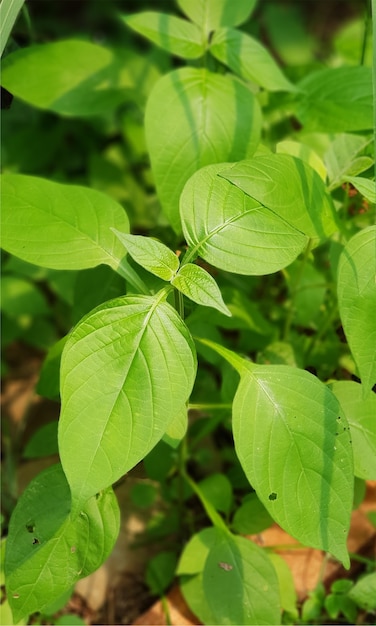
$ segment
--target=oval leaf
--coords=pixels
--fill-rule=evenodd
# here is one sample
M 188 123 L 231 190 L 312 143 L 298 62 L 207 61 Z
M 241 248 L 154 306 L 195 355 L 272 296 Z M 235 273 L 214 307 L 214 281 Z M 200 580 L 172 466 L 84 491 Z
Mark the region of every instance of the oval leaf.
M 71 496 L 68 484 L 60 465 L 55 465 L 40 473 L 29 485 L 20 498 L 11 518 L 6 546 L 5 567 L 7 595 L 16 623 L 23 617 L 42 610 L 53 602 L 74 585 L 76 581 L 96 570 L 110 554 L 117 538 L 120 525 L 120 515 L 116 497 L 110 488 L 87 502 L 75 520 L 70 517 Z
M 234 399 L 233 408 L 233 430 L 236 451 L 245 473 L 260 499 L 271 515 L 281 527 L 304 544 L 330 552 L 348 568 L 349 560 L 346 545 L 346 538 L 349 528 L 353 494 L 353 462 L 349 432 L 342 427 L 348 425 L 345 418 L 340 418 L 342 429 L 339 428 L 339 405 L 333 393 L 314 376 L 305 371 L 282 365 L 267 366 L 247 364 Z
M 376 302 L 376 226 L 372 226 L 361 231 L 351 238 L 345 247 L 340 257 L 338 268 L 337 287 L 339 310 L 344 331 L 359 372 L 365 391 L 369 391 L 376 384 L 376 326 L 375 322 Z
M 173 228 L 180 234 L 179 197 L 185 183 L 194 172 L 204 165 L 228 160 L 233 161 L 253 155 L 259 141 L 261 125 L 261 115 L 259 105 L 248 87 L 231 77 L 212 73 L 205 69 L 191 68 L 182 68 L 166 75 L 156 84 L 148 100 L 145 116 L 145 131 L 158 194 L 163 209 Z
M 372 129 L 374 124 L 373 111 L 372 68 L 363 66 L 343 67 L 325 69 L 310 73 L 297 85 L 304 93 L 297 110 L 297 116 L 307 131 L 316 130 L 322 132 L 342 132 Z
M 129 232 L 129 221 L 123 208 L 109 197 L 102 193 L 85 187 L 66 185 L 30 176 L 7 174 L 2 176 L 2 246 L 5 250 L 26 261 L 44 267 L 55 269 L 83 269 L 93 267 L 102 263 L 109 265 L 114 269 L 118 267 L 124 254 L 124 249 L 120 241 L 111 231 L 111 226 Z
M 31 46 L 17 50 L 5 58 L 2 65 L 2 85 L 15 96 L 36 107 L 53 111 L 63 115 L 88 116 L 105 114 L 124 101 L 124 87 L 134 87 L 134 82 L 124 69 L 124 60 L 118 59 L 110 50 L 90 42 L 74 40 L 67 40 Z
M 174 277 L 179 267 L 179 260 L 176 254 L 171 251 L 167 246 L 160 242 L 149 237 L 139 236 L 122 233 L 115 229 L 112 229 L 115 234 L 125 247 L 134 260 L 150 272 L 164 280 L 169 281 Z
M 123 17 L 124 22 L 131 28 L 147 38 L 162 48 L 175 55 L 188 59 L 200 58 L 203 55 L 205 48 L 201 32 L 197 25 L 175 16 L 164 13 L 152 11 L 145 11 L 143 12 L 134 14 Z
M 271 91 L 296 91 L 295 87 L 284 75 L 266 48 L 252 37 L 236 29 L 228 28 L 221 28 L 214 33 L 210 46 L 210 51 L 214 57 L 226 65 L 234 72 L 246 80 L 252 81 Z
M 194 22 L 199 25 L 206 34 L 222 26 L 235 26 L 240 24 L 247 20 L 255 7 L 257 0 L 242 0 L 242 2 L 235 2 L 232 0 L 178 0 L 178 4 L 184 13 Z
M 290 264 L 306 246 L 307 238 L 282 219 L 218 175 L 224 170 L 227 164 L 217 164 L 203 168 L 191 177 L 185 186 L 181 196 L 180 209 L 184 234 L 190 247 L 189 258 L 198 255 L 213 265 L 224 270 L 241 274 L 262 275 L 275 272 Z
M 277 576 L 273 566 L 264 551 L 250 540 L 228 534 L 222 534 L 221 538 L 210 550 L 206 560 L 203 575 L 203 586 L 207 602 L 215 618 L 215 624 L 252 624 L 265 625 L 280 624 L 280 605 Z
M 209 306 L 218 310 L 223 314 L 231 317 L 231 313 L 224 302 L 219 288 L 214 278 L 205 270 L 200 266 L 189 263 L 181 267 L 176 277 L 171 281 L 176 288 L 193 301 L 204 306 Z
M 187 328 L 174 309 L 167 302 L 161 302 L 159 297 L 131 296 L 112 300 L 87 315 L 73 330 L 64 349 L 61 367 L 62 411 L 59 426 L 59 445 L 62 464 L 72 491 L 72 498 L 79 504 L 117 480 L 143 458 L 157 443 L 189 397 L 195 379 L 196 361 L 194 344 Z
M 353 446 L 354 462 L 354 469 L 355 475 L 366 480 L 376 480 L 376 396 L 373 392 L 364 399 L 362 385 L 352 381 L 339 381 L 334 383 L 330 386 L 341 406 L 341 415 L 344 415 L 350 425 Z M 344 424 L 341 428 L 347 428 Z
M 260 203 L 274 212 L 298 230 L 312 239 L 320 241 L 330 236 L 337 228 L 333 203 L 326 191 L 325 185 L 319 174 L 303 160 L 287 154 L 264 154 L 236 164 L 229 169 L 223 171 L 219 174 L 231 182 Z

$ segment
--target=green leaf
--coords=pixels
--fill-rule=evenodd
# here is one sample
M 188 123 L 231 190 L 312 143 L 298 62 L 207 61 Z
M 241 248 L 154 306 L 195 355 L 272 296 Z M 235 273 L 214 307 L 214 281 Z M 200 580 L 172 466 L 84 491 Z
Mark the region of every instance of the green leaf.
M 58 454 L 58 444 L 57 435 L 58 425 L 57 420 L 46 424 L 40 427 L 27 443 L 23 452 L 23 457 L 28 459 L 39 458 L 55 454 Z
M 188 414 L 187 407 L 183 406 L 181 410 L 172 420 L 163 436 L 162 440 L 166 443 L 171 447 L 175 449 L 177 448 L 179 444 L 186 434 L 188 427 Z
M 112 550 L 119 531 L 120 518 L 118 504 L 111 488 L 90 499 L 84 506 L 74 522 L 70 515 L 71 494 L 66 479 L 60 465 L 54 465 L 41 473 L 31 482 L 22 495 L 12 515 L 6 549 L 5 568 L 7 594 L 16 623 L 23 617 L 42 610 L 58 598 L 78 580 L 88 575 L 99 567 Z
M 328 68 L 309 73 L 298 85 L 304 94 L 297 108 L 297 117 L 304 127 L 306 131 L 317 130 L 321 132 L 343 132 L 373 129 L 373 104 L 372 81 L 372 69 L 364 66 L 357 67 L 346 67 Z
M 252 37 L 236 29 L 228 28 L 221 28 L 214 33 L 210 46 L 210 51 L 214 57 L 226 65 L 236 74 L 249 81 L 253 82 L 270 91 L 296 91 L 295 87 L 284 75 L 266 48 Z
M 65 336 L 57 341 L 49 350 L 41 368 L 36 389 L 37 394 L 53 400 L 59 399 L 60 390 L 59 389 L 60 367 L 61 357 L 62 351 L 67 339 L 67 336 Z
M 205 50 L 204 43 L 201 32 L 197 25 L 175 16 L 164 13 L 152 11 L 146 11 L 139 13 L 121 17 L 127 25 L 134 30 L 147 38 L 162 48 L 177 56 L 188 59 L 195 59 L 201 57 Z
M 276 144 L 276 154 L 288 154 L 296 157 L 300 159 L 316 170 L 324 182 L 326 181 L 327 171 L 325 164 L 315 151 L 309 146 L 303 143 L 297 141 L 285 140 Z
M 190 248 L 187 254 L 189 259 L 197 255 L 218 268 L 235 273 L 261 275 L 275 272 L 291 263 L 303 249 L 307 242 L 307 238 L 292 226 L 243 192 L 220 176 L 227 165 L 222 163 L 204 167 L 192 176 L 185 186 L 180 201 L 180 210 L 185 238 Z
M 258 103 L 248 87 L 229 75 L 214 74 L 205 69 L 192 68 L 188 67 L 176 70 L 166 75 L 155 85 L 147 103 L 145 117 L 145 127 L 147 143 L 159 198 L 166 216 L 177 233 L 181 231 L 179 212 L 179 198 L 184 185 L 191 175 L 202 166 L 212 163 L 237 160 L 253 154 L 259 141 L 261 126 L 261 113 Z
M 221 539 L 212 547 L 206 560 L 203 575 L 203 586 L 207 601 L 215 619 L 215 624 L 253 624 L 264 625 L 280 624 L 280 607 L 277 576 L 273 566 L 264 551 L 251 541 L 244 538 L 223 533 Z
M 185 600 L 192 611 L 198 617 L 202 624 L 215 624 L 216 620 L 209 606 L 203 586 L 203 575 L 201 573 L 193 576 L 182 576 L 180 580 L 180 589 Z
M 374 180 L 367 179 L 362 177 L 354 176 L 347 176 L 349 175 L 343 177 L 342 181 L 351 183 L 371 204 L 376 204 L 376 184 Z
M 223 300 L 221 292 L 214 278 L 204 269 L 200 266 L 189 263 L 182 266 L 175 277 L 171 282 L 179 291 L 195 302 L 204 306 L 209 306 L 218 310 L 226 316 L 232 315 Z
M 48 315 L 49 308 L 45 298 L 37 287 L 32 283 L 25 279 L 9 275 L 3 275 L 1 282 L 1 310 L 11 317 L 17 317 L 21 318 L 27 316 Z
M 356 476 L 369 480 L 376 480 L 376 396 L 373 392 L 365 398 L 363 392 L 362 385 L 352 381 L 339 381 L 331 384 L 331 388 L 340 403 L 341 409 L 341 415 L 344 415 L 350 426 L 354 458 L 354 472 Z M 347 427 L 339 422 L 338 428 L 343 429 Z
M 125 231 L 129 230 L 128 218 L 121 206 L 109 197 L 97 191 L 84 187 L 62 184 L 30 176 L 7 174 L 2 176 L 2 247 L 7 251 L 30 263 L 54 269 L 84 269 L 104 263 L 116 270 L 124 254 L 124 247 L 109 228 L 116 227 Z
M 26 0 L 2 0 L 0 7 L 0 22 L 1 26 L 0 35 L 0 56 L 2 56 L 3 52 L 15 23 L 25 1 Z
M 353 494 L 353 465 L 351 445 L 348 431 L 338 431 L 339 405 L 333 393 L 313 375 L 305 371 L 282 365 L 254 365 L 244 361 L 245 368 L 233 404 L 233 429 L 236 452 L 246 475 L 261 501 L 274 519 L 285 530 L 304 544 L 330 552 L 348 568 L 349 561 L 346 545 L 346 538 L 349 528 Z M 346 418 L 341 418 L 342 425 L 347 426 Z
M 345 176 L 355 176 L 372 166 L 374 160 L 368 156 L 358 156 L 365 150 L 373 138 L 343 133 L 336 136 L 330 144 L 324 155 L 324 160 L 327 168 L 330 184 L 329 189 L 332 190 L 341 185 Z
M 146 582 L 149 587 L 152 594 L 157 595 L 162 595 L 170 585 L 173 580 L 175 573 L 177 561 L 177 558 L 175 553 L 171 551 L 163 551 L 150 559 L 147 565 L 145 577 Z
M 108 265 L 100 265 L 79 272 L 75 284 L 74 291 L 72 316 L 74 324 L 79 322 L 81 318 L 93 309 L 108 300 L 124 295 L 126 288 L 125 281 L 119 274 L 114 272 Z
M 268 556 L 272 563 L 276 571 L 278 579 L 280 596 L 281 608 L 289 614 L 293 619 L 295 624 L 299 619 L 299 615 L 297 607 L 297 596 L 295 588 L 295 582 L 291 571 L 285 560 L 278 554 L 272 552 L 268 554 Z
M 89 42 L 76 40 L 65 40 L 39 45 L 30 46 L 18 50 L 5 58 L 2 65 L 2 85 L 15 96 L 33 106 L 52 111 L 61 115 L 90 116 L 107 113 L 124 101 L 125 88 L 134 87 L 134 82 L 124 66 L 124 60 L 116 57 L 113 52 L 101 46 Z
M 230 168 L 220 172 L 220 175 L 234 184 L 251 197 L 274 212 L 280 217 L 310 238 L 321 242 L 331 235 L 337 228 L 335 220 L 335 210 L 331 199 L 327 192 L 323 181 L 318 173 L 302 160 L 288 154 L 265 154 L 235 164 Z
M 166 245 L 150 237 L 139 236 L 122 233 L 115 229 L 112 229 L 115 234 L 125 247 L 128 252 L 137 263 L 155 275 L 166 281 L 171 281 L 175 275 L 179 267 L 179 260 L 176 254 L 169 249 Z
M 343 328 L 353 356 L 360 374 L 365 393 L 372 389 L 376 381 L 376 329 L 375 322 L 376 300 L 376 286 L 375 282 L 376 270 L 376 226 L 372 226 L 359 232 L 350 239 L 341 254 L 338 267 L 337 290 L 339 310 Z
M 359 607 L 366 611 L 373 611 L 376 609 L 375 586 L 376 588 L 376 572 L 372 572 L 359 579 L 358 581 L 350 591 L 349 596 Z
M 200 26 L 204 33 L 208 34 L 212 31 L 222 26 L 236 26 L 246 21 L 249 17 L 256 5 L 257 0 L 242 0 L 242 2 L 234 2 L 231 0 L 178 0 L 178 4 L 184 13 L 194 22 Z
M 232 490 L 232 486 L 228 478 L 224 474 L 214 473 L 199 482 L 199 487 L 206 500 L 208 500 L 214 508 L 218 511 L 228 514 L 231 508 L 233 497 Z
M 210 549 L 214 546 L 217 541 L 218 535 L 218 531 L 216 527 L 210 527 L 204 529 L 193 535 L 185 546 L 181 555 L 176 573 L 177 575 L 194 574 L 202 572 L 204 568 L 206 559 L 209 553 Z
M 64 349 L 61 367 L 62 412 L 59 425 L 59 445 L 62 464 L 71 488 L 76 507 L 101 489 L 113 483 L 140 461 L 157 443 L 189 397 L 196 375 L 196 360 L 194 343 L 185 324 L 169 304 L 162 301 L 163 293 L 155 297 L 129 296 L 110 301 L 88 314 L 73 330 Z
M 268 528 L 273 524 L 273 519 L 259 499 L 256 493 L 252 493 L 244 499 L 243 503 L 237 509 L 233 518 L 232 527 L 237 533 L 250 535 L 259 533 Z

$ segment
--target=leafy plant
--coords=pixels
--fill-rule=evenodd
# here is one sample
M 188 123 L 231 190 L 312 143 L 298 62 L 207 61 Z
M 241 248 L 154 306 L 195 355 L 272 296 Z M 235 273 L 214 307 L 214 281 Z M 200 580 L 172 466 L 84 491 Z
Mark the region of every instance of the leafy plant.
M 352 507 L 354 477 L 376 478 L 374 458 L 375 315 L 376 232 L 371 211 L 350 214 L 350 189 L 357 189 L 366 209 L 374 201 L 371 68 L 367 66 L 333 67 L 312 71 L 301 80 L 288 79 L 261 43 L 237 26 L 249 23 L 256 1 L 177 0 L 184 18 L 152 10 L 122 17 L 126 25 L 172 55 L 195 62 L 163 73 L 148 94 L 145 112 L 146 145 L 163 216 L 146 228 L 131 227 L 122 198 L 121 157 L 118 152 L 105 161 L 116 184 L 111 193 L 7 170 L 2 179 L 2 246 L 5 252 L 42 269 L 74 272 L 73 329 L 48 354 L 37 390 L 51 398 L 57 395 L 60 374 L 61 411 L 57 435 L 60 462 L 38 475 L 22 494 L 10 520 L 5 559 L 6 594 L 16 622 L 46 607 L 101 564 L 113 548 L 119 529 L 119 511 L 112 486 L 143 459 L 148 476 L 160 480 L 166 500 L 182 519 L 188 498 L 198 497 L 211 526 L 191 520 L 192 533 L 179 558 L 166 549 L 148 564 L 147 581 L 153 592 L 163 594 L 177 573 L 186 602 L 204 623 L 280 624 L 282 612 L 297 619 L 293 585 L 279 559 L 240 535 L 265 529 L 273 520 L 302 543 L 329 552 L 348 569 L 350 561 L 346 543 Z M 126 123 L 136 134 L 142 127 L 129 121 L 136 101 L 140 74 L 124 66 L 122 52 L 84 41 L 71 40 L 26 47 L 9 54 L 4 60 L 2 84 L 15 96 L 34 107 L 63 116 L 89 117 L 114 112 L 125 99 L 130 105 Z M 7 276 L 5 314 L 16 315 L 27 300 L 29 315 L 47 313 L 35 287 L 15 276 Z M 226 442 L 218 471 L 205 474 L 204 436 L 221 433 Z M 297 119 L 302 130 L 281 132 L 270 120 L 277 109 L 284 120 Z M 337 589 L 327 599 L 329 615 L 341 610 L 348 618 L 353 600 L 338 604 Z M 201 418 L 191 423 L 189 412 L 198 411 Z M 140 154 L 131 153 L 139 170 Z M 169 530 L 178 534 L 179 519 Z

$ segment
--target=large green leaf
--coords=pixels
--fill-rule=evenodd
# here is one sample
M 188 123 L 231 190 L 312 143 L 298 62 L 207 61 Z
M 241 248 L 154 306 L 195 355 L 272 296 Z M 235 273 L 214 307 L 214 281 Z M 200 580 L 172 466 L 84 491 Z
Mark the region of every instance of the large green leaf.
M 363 66 L 347 67 L 329 68 L 310 73 L 299 83 L 299 87 L 304 93 L 297 110 L 297 116 L 307 130 L 317 130 L 321 132 L 346 132 L 373 129 L 373 114 L 372 68 Z
M 336 230 L 335 215 L 334 207 L 330 197 L 326 192 L 325 185 L 319 174 L 315 170 L 302 160 L 291 155 L 278 153 L 255 156 L 251 159 L 235 164 L 230 168 L 221 172 L 220 176 L 224 177 L 260 203 L 270 209 L 297 229 L 312 239 L 321 241 L 328 237 Z
M 253 624 L 264 625 L 280 624 L 281 614 L 277 575 L 271 562 L 263 550 L 251 541 L 242 537 L 229 535 L 231 533 L 222 533 L 219 540 L 211 547 L 205 563 L 203 574 L 203 585 L 206 599 L 215 619 L 215 624 Z
M 6 57 L 3 62 L 1 84 L 15 96 L 36 107 L 53 111 L 64 115 L 89 116 L 106 113 L 124 101 L 125 88 L 134 88 L 134 81 L 128 73 L 124 60 L 115 56 L 113 52 L 101 46 L 89 42 L 76 40 L 66 40 L 40 45 L 30 46 L 20 49 Z
M 70 516 L 71 496 L 68 484 L 60 465 L 54 465 L 41 473 L 31 482 L 19 500 L 11 518 L 6 548 L 5 567 L 7 595 L 16 623 L 23 617 L 42 610 L 58 598 L 78 580 L 88 575 L 99 567 L 112 550 L 119 531 L 120 517 L 117 501 L 112 489 L 108 489 L 87 501 L 74 521 Z
M 101 192 L 79 186 L 62 184 L 30 176 L 7 174 L 2 176 L 2 216 L 1 229 L 2 247 L 7 251 L 33 264 L 54 269 L 84 269 L 104 263 L 116 269 L 124 255 L 124 247 L 110 228 L 114 226 L 128 233 L 129 225 L 127 215 L 119 204 Z
M 331 389 L 336 396 L 341 406 L 341 414 L 344 414 L 350 426 L 354 458 L 354 472 L 356 476 L 369 480 L 376 480 L 376 396 L 373 392 L 364 399 L 362 385 L 352 381 L 339 381 L 331 384 Z M 346 425 L 339 424 L 339 428 L 346 428 Z
M 217 164 L 204 167 L 190 178 L 185 186 L 181 197 L 180 208 L 184 234 L 190 248 L 187 254 L 191 257 L 198 255 L 218 268 L 241 274 L 266 274 L 275 272 L 291 263 L 299 254 L 307 243 L 307 238 L 292 226 L 223 178 L 217 175 L 229 164 Z
M 59 446 L 63 467 L 72 491 L 73 500 L 78 505 L 100 490 L 113 483 L 143 458 L 157 443 L 189 397 L 195 379 L 196 361 L 194 344 L 187 328 L 174 309 L 163 300 L 163 293 L 155 297 L 129 296 L 110 301 L 87 315 L 73 330 L 64 349 L 61 366 L 61 384 L 62 410 L 59 427 Z
M 205 47 L 201 31 L 197 25 L 175 16 L 160 12 L 152 11 L 146 11 L 122 17 L 128 26 L 137 32 L 146 37 L 159 46 L 173 54 L 188 59 L 201 57 L 204 52 Z
M 212 31 L 222 26 L 236 26 L 247 20 L 256 5 L 257 0 L 243 0 L 239 3 L 232 0 L 178 0 L 178 4 L 182 10 L 190 19 L 201 27 L 204 33 L 208 34 Z
M 233 404 L 233 430 L 236 451 L 245 473 L 265 507 L 281 527 L 304 544 L 330 552 L 348 568 L 349 559 L 346 547 L 346 539 L 349 528 L 352 504 L 353 476 L 352 450 L 348 431 L 339 429 L 338 423 L 339 409 L 338 402 L 329 389 L 314 376 L 305 371 L 282 365 L 267 366 L 247 364 L 244 360 L 245 367 Z M 346 419 L 342 417 L 340 425 L 347 425 Z
M 271 91 L 295 91 L 295 87 L 284 75 L 266 48 L 252 37 L 236 29 L 228 28 L 221 28 L 214 33 L 210 46 L 210 50 L 213 56 L 229 67 L 232 71 L 239 75 L 246 80 L 253 81 L 265 88 Z
M 158 194 L 164 211 L 172 226 L 177 232 L 181 231 L 179 211 L 179 197 L 185 183 L 194 172 L 204 165 L 225 161 L 234 161 L 253 155 L 260 137 L 261 117 L 259 105 L 248 87 L 229 75 L 214 74 L 205 69 L 187 68 L 176 70 L 164 76 L 155 86 L 149 98 L 146 109 L 145 120 L 146 137 Z
M 338 266 L 337 287 L 338 300 L 340 315 L 344 331 L 357 366 L 365 391 L 372 389 L 376 382 L 376 318 L 376 226 L 372 226 L 359 232 L 347 243 L 340 257 Z

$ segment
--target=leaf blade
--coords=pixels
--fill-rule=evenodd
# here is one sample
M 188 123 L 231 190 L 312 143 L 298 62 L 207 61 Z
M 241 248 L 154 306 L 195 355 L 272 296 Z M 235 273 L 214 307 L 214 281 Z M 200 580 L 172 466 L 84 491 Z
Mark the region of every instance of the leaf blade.
M 177 274 L 171 282 L 178 290 L 195 302 L 204 306 L 209 306 L 215 308 L 225 315 L 231 317 L 231 313 L 225 304 L 223 300 L 221 292 L 214 278 L 200 266 L 189 263 L 182 266 Z

